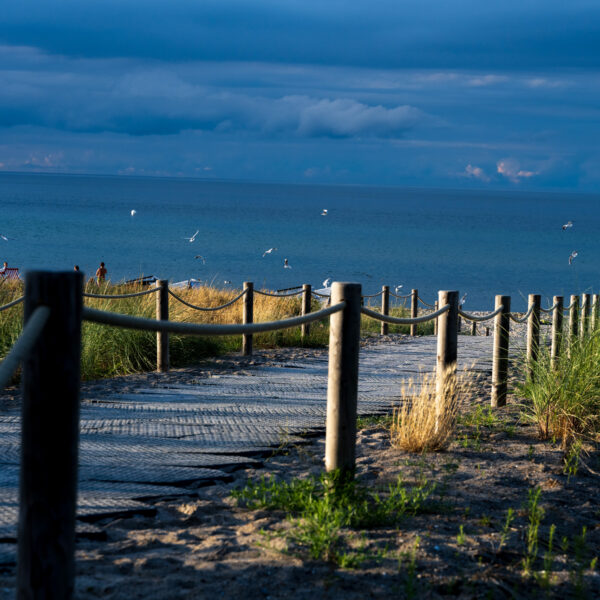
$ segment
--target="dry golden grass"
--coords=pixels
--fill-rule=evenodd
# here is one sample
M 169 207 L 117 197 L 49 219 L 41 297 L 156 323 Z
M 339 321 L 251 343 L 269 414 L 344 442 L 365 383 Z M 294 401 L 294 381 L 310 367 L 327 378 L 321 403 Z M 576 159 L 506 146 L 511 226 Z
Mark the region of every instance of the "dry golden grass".
M 453 375 L 449 372 L 445 378 L 446 382 L 442 391 L 438 396 L 435 374 L 421 374 L 417 380 L 409 380 L 402 388 L 402 405 L 394 411 L 392 423 L 390 428 L 391 440 L 393 446 L 409 452 L 417 452 L 442 450 L 447 447 L 451 440 L 456 426 L 459 392 L 465 388 L 465 378 L 461 375 Z

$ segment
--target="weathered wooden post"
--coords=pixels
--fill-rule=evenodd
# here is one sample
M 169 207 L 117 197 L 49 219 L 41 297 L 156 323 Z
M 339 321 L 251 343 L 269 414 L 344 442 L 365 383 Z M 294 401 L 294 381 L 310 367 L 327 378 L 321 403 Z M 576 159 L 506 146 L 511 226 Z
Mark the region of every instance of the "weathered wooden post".
M 593 294 L 592 315 L 592 321 L 591 323 L 592 331 L 594 331 L 598 328 L 599 324 L 600 310 L 600 296 L 597 294 Z
M 83 272 L 51 272 L 31 271 L 26 274 L 26 283 L 24 319 L 28 320 L 37 307 L 43 305 L 49 307 L 51 312 L 42 334 L 23 364 L 23 385 L 18 537 L 17 595 L 18 600 L 43 599 L 70 599 L 74 594 L 75 517 L 76 513 L 79 413 L 80 362 Z
M 382 286 L 381 309 L 381 313 L 386 316 L 389 315 L 389 286 L 386 285 Z M 381 321 L 381 335 L 387 335 L 389 330 L 388 323 Z
M 417 318 L 418 314 L 418 289 L 411 289 L 411 318 Z M 410 336 L 417 336 L 417 324 L 410 324 Z
M 490 336 L 490 328 L 486 326 L 485 331 L 485 336 L 488 337 Z
M 360 334 L 361 300 L 361 284 L 334 282 L 331 289 L 331 305 L 346 301 L 345 309 L 330 316 L 330 331 L 326 429 L 325 465 L 328 472 L 338 469 L 347 473 L 353 473 L 355 468 L 356 425 Z
M 476 336 L 477 334 L 477 323 L 476 321 L 472 321 L 471 326 L 471 334 L 472 336 Z
M 311 310 L 312 292 L 310 284 L 303 284 L 302 289 L 302 301 L 301 314 L 304 315 L 310 314 Z M 309 335 L 310 331 L 310 324 L 306 323 L 301 326 L 301 337 L 305 338 Z
M 563 323 L 564 301 L 563 296 L 553 296 L 553 304 L 555 308 L 552 315 L 552 331 L 551 354 L 551 364 L 553 368 L 556 368 L 561 350 L 563 334 Z
M 452 388 L 452 381 L 455 377 L 456 372 L 458 334 L 458 291 L 438 291 L 438 301 L 440 308 L 450 304 L 450 309 L 438 317 L 437 358 L 436 381 L 436 410 L 437 420 L 441 416 L 441 412 L 446 405 L 445 397 Z
M 434 335 L 437 336 L 438 334 L 438 318 L 434 319 Z M 437 299 L 434 303 L 434 312 L 438 310 L 439 306 L 439 303 Z
M 243 289 L 246 293 L 243 299 L 243 324 L 249 324 L 253 323 L 253 282 L 243 282 Z M 253 334 L 243 334 L 242 345 L 242 356 L 248 356 L 252 355 L 253 349 Z
M 581 314 L 580 331 L 580 337 L 583 338 L 586 336 L 589 331 L 590 318 L 591 312 L 591 295 L 588 293 L 584 293 L 582 296 Z
M 508 360 L 510 321 L 509 315 L 511 306 L 511 300 L 510 296 L 495 295 L 495 311 L 502 306 L 501 312 L 495 317 L 494 330 L 491 402 L 491 407 L 501 407 L 506 405 L 507 390 Z
M 570 298 L 569 321 L 569 335 L 568 352 L 568 356 L 571 356 L 571 348 L 573 344 L 574 344 L 578 334 L 578 326 L 579 304 L 579 295 L 571 295 Z
M 156 294 L 156 320 L 168 321 L 169 317 L 169 303 L 168 280 L 157 280 L 155 285 L 157 286 L 159 291 Z M 169 349 L 169 333 L 160 331 L 156 333 L 157 353 L 157 372 L 167 372 L 170 366 Z
M 533 379 L 534 373 L 534 363 L 537 361 L 539 352 L 539 340 L 541 301 L 541 295 L 537 294 L 530 294 L 528 297 L 528 310 L 532 309 L 527 321 L 526 363 L 527 378 Z

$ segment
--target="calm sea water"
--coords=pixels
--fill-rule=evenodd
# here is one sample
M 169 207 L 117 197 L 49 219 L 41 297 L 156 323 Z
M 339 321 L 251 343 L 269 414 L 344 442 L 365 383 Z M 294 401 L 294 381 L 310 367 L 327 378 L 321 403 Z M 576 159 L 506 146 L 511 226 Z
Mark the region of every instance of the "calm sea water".
M 600 255 L 600 205 L 596 196 L 577 194 L 496 192 L 337 186 L 288 185 L 190 180 L 0 174 L 1 234 L 12 239 L 0 241 L 0 259 L 23 269 L 72 269 L 76 263 L 91 276 L 102 259 L 113 282 L 148 273 L 174 282 L 193 277 L 221 286 L 240 287 L 245 279 L 274 290 L 309 282 L 318 289 L 325 278 L 362 282 L 366 294 L 381 290 L 381 284 L 403 285 L 404 294 L 417 287 L 423 299 L 433 302 L 439 289 L 455 289 L 468 294 L 465 309 L 492 308 L 494 294 L 511 294 L 515 308 L 524 308 L 527 293 L 540 293 L 548 299 L 551 295 L 599 291 L 598 262 Z M 570 267 L 568 257 L 574 249 L 580 253 Z M 279 249 L 263 258 L 263 252 L 272 246 Z M 563 232 L 561 225 L 571 220 L 574 226 Z M 194 243 L 185 240 L 198 230 Z M 288 259 L 291 269 L 283 269 L 284 258 Z

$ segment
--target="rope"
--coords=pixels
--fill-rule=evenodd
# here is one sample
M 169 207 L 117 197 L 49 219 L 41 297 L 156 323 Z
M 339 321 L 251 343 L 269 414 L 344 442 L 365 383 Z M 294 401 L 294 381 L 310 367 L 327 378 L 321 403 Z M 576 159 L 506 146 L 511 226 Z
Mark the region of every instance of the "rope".
M 0 306 L 0 312 L 18 304 L 22 302 L 24 302 L 23 301 L 25 297 L 21 295 L 21 297 L 6 304 L 2 306 Z
M 362 298 L 374 298 L 380 296 L 382 293 L 383 295 L 383 290 L 375 294 L 369 295 L 363 295 Z
M 298 326 L 317 321 L 344 309 L 346 305 L 345 300 L 331 307 L 306 315 L 286 319 L 278 321 L 250 324 L 210 325 L 156 320 L 125 315 L 88 308 L 83 308 L 83 318 L 86 320 L 113 326 L 144 330 L 158 331 L 177 334 L 200 335 L 208 336 L 215 335 L 238 335 L 259 333 Z
M 573 302 L 567 306 L 565 306 L 563 307 L 563 311 L 567 311 L 571 309 L 572 307 L 576 305 L 576 302 Z
M 127 294 L 109 295 L 92 294 L 83 292 L 83 296 L 85 297 L 103 299 L 120 299 L 136 297 L 145 295 L 157 292 L 159 288 L 155 287 L 141 292 Z
M 545 313 L 551 313 L 558 307 L 559 303 L 557 302 L 551 307 L 547 309 L 540 307 L 540 310 Z
M 482 322 L 491 319 L 499 314 L 503 310 L 503 306 L 501 304 L 495 311 L 486 315 L 482 316 L 477 316 L 464 312 L 459 307 L 458 314 L 467 320 L 475 322 Z
M 314 291 L 310 292 L 315 296 L 321 297 L 324 298 L 330 298 L 330 295 L 322 294 Z
M 303 290 L 283 294 L 275 293 L 271 293 L 258 290 L 254 289 L 254 293 L 259 294 L 264 296 L 277 297 L 289 297 L 298 295 L 303 293 Z
M 424 316 L 415 318 L 400 318 L 392 317 L 375 312 L 363 307 L 361 309 L 362 313 L 374 319 L 394 324 L 416 324 L 426 322 L 434 319 L 443 314 L 450 309 L 450 305 L 448 304 L 434 312 Z
M 524 323 L 528 318 L 532 312 L 535 305 L 531 305 L 528 310 L 521 319 L 516 317 L 511 313 L 509 313 L 509 317 L 516 323 Z
M 22 332 L 9 353 L 0 364 L 0 389 L 2 389 L 7 385 L 16 369 L 22 361 L 27 359 L 32 348 L 37 341 L 50 315 L 50 308 L 46 306 L 38 306 L 32 313 L 24 327 Z
M 247 293 L 247 290 L 242 291 L 240 294 L 226 304 L 216 307 L 212 307 L 208 308 L 204 307 L 200 307 L 189 303 L 177 295 L 169 288 L 168 291 L 170 295 L 183 304 L 193 309 L 203 311 L 215 311 L 223 309 L 233 304 L 243 296 Z
M 389 295 L 399 299 L 404 299 L 409 298 L 413 295 L 412 294 L 402 295 L 398 295 L 391 292 L 389 292 Z
M 435 308 L 435 306 L 436 305 L 427 303 L 421 299 L 421 298 L 417 296 L 417 300 L 421 302 L 424 306 L 426 306 L 430 308 Z

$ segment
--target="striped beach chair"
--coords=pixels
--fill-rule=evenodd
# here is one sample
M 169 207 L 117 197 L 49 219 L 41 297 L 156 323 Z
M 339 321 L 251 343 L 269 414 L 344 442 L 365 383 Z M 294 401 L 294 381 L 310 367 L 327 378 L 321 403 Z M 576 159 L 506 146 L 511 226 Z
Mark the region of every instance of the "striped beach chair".
M 6 267 L 4 268 L 0 268 L 0 277 L 6 280 L 20 280 L 19 268 L 14 268 Z

